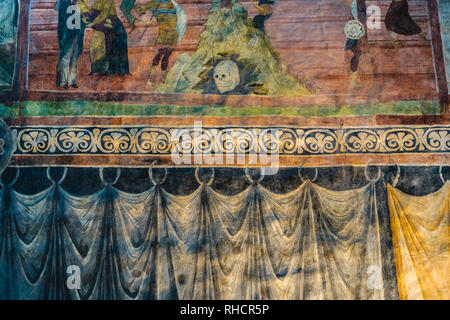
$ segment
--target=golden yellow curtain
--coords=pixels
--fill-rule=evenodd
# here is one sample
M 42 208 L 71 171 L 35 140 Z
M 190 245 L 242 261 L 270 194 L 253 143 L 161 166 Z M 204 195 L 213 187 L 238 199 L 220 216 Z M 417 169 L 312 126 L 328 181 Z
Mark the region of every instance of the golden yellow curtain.
M 450 267 L 449 250 L 450 180 L 437 192 L 424 196 L 409 196 L 388 184 L 388 195 L 394 251 L 400 299 L 450 299 Z

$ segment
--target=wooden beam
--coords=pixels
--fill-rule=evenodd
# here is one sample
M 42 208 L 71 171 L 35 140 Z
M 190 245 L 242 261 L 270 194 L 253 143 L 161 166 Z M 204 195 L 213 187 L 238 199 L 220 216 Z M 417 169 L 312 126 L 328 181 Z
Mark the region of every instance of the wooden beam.
M 432 46 L 434 61 L 436 81 L 442 113 L 449 113 L 449 96 L 444 57 L 442 40 L 440 27 L 438 7 L 437 0 L 428 0 L 428 7 L 430 26 L 431 33 L 432 39 Z

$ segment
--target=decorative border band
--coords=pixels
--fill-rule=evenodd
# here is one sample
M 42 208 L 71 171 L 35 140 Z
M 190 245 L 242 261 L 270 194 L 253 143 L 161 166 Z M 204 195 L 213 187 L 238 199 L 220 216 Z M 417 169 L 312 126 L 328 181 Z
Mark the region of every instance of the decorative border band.
M 405 126 L 395 127 L 353 128 L 297 128 L 275 127 L 270 128 L 246 127 L 221 128 L 217 127 L 192 127 L 170 128 L 151 126 L 142 127 L 136 126 L 98 126 L 94 127 L 74 126 L 54 127 L 11 127 L 17 146 L 14 155 L 169 155 L 174 152 L 189 154 L 209 153 L 248 154 L 263 152 L 267 154 L 277 153 L 284 156 L 295 155 L 372 154 L 445 153 L 450 151 L 450 126 L 420 127 L 411 127 Z

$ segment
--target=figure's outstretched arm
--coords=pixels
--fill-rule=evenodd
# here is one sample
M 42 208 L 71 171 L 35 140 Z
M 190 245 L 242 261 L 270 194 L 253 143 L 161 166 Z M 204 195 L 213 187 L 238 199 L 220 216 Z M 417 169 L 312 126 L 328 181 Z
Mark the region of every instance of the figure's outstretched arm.
M 136 12 L 141 15 L 147 12 L 148 11 L 154 11 L 157 9 L 158 5 L 158 4 L 157 0 L 152 0 L 142 5 L 136 7 Z

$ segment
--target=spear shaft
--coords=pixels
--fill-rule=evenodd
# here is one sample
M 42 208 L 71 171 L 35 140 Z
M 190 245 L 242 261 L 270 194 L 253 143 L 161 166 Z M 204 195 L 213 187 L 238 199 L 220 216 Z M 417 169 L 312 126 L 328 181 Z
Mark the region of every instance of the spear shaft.
M 140 41 L 146 32 L 150 24 L 150 23 L 152 20 L 154 16 L 154 14 L 152 11 L 152 15 L 149 21 L 149 24 L 147 24 L 144 30 L 139 39 Z

